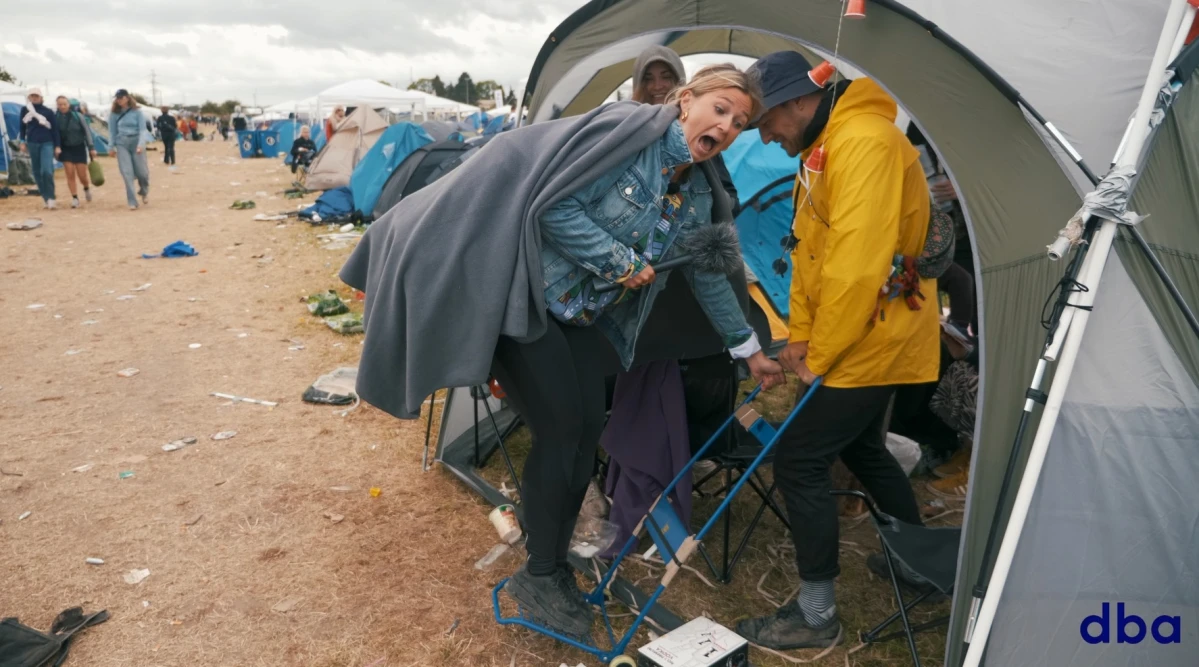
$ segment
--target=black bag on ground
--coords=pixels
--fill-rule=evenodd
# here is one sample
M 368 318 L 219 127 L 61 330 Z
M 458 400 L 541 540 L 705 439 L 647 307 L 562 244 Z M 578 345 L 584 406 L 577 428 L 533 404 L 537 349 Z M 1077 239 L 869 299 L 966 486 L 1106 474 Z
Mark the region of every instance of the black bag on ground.
M 0 667 L 57 667 L 63 664 L 68 656 L 71 641 L 76 632 L 108 620 L 109 614 L 105 609 L 85 617 L 80 606 L 63 611 L 54 621 L 49 634 L 41 632 L 20 623 L 16 617 L 0 620 Z

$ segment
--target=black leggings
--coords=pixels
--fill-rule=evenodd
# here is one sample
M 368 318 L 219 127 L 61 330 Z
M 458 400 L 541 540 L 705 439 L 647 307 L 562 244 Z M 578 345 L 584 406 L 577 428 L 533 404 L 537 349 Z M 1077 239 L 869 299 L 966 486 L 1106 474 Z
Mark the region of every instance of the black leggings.
M 499 339 L 492 365 L 492 373 L 506 393 L 509 404 L 513 406 L 532 433 L 532 446 L 524 468 L 521 484 L 522 502 L 527 533 L 528 571 L 535 575 L 547 575 L 566 563 L 571 538 L 593 469 L 596 452 L 605 421 L 605 387 L 603 371 L 598 361 L 597 346 L 608 344 L 598 330 L 562 325 L 550 317 L 547 333 L 534 342 L 521 344 L 506 336 Z

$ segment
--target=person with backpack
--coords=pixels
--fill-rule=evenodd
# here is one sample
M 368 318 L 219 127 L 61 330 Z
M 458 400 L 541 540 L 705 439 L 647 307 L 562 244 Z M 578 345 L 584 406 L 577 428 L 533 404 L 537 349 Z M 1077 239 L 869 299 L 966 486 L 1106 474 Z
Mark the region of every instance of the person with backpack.
M 88 164 L 96 155 L 90 129 L 79 112 L 71 109 L 70 100 L 64 96 L 58 96 L 56 100 L 57 111 L 56 120 L 61 139 L 61 150 L 58 158 L 63 164 L 67 179 L 68 187 L 72 197 L 71 208 L 78 208 L 80 204 L 77 192 L 76 179 L 82 186 L 86 202 L 92 202 Z
M 55 209 L 54 159 L 58 156 L 61 150 L 61 139 L 59 129 L 56 123 L 56 114 L 44 105 L 41 89 L 36 87 L 29 90 L 26 104 L 20 115 L 21 119 L 19 133 L 22 152 L 26 152 L 30 155 L 35 183 L 47 209 Z
M 137 196 L 140 195 L 142 204 L 148 204 L 149 172 L 145 152 L 145 140 L 146 134 L 143 130 L 146 122 L 137 102 L 126 89 L 120 89 L 115 93 L 109 120 L 109 127 L 112 146 L 117 155 L 119 169 L 125 184 L 128 205 L 131 210 L 137 210 L 139 206 Z M 138 186 L 135 194 L 134 183 Z
M 169 112 L 169 107 L 164 106 L 160 108 L 161 114 L 156 120 L 156 125 L 161 139 L 164 145 L 164 164 L 173 165 L 176 163 L 176 156 L 175 145 L 177 136 L 176 133 L 176 124 L 174 119 Z
M 815 71 L 797 51 L 781 51 L 762 57 L 750 69 L 762 84 L 765 110 L 757 123 L 763 143 L 779 143 L 790 156 L 803 158 L 794 193 L 794 218 L 790 246 L 793 271 L 790 294 L 789 341 L 778 361 L 808 385 L 823 378 L 806 408 L 783 433 L 775 451 L 774 476 L 785 500 L 801 583 L 797 602 L 785 604 L 773 614 L 738 622 L 737 633 L 755 644 L 777 650 L 829 647 L 844 640 L 835 599 L 834 582 L 839 573 L 839 522 L 829 469 L 838 457 L 859 479 L 883 512 L 907 524 L 923 525 L 910 480 L 885 444 L 886 413 L 897 386 L 937 381 L 939 359 L 939 314 L 936 280 L 922 275 L 930 224 L 930 194 L 918 153 L 895 123 L 898 104 L 870 78 L 835 81 L 826 66 Z

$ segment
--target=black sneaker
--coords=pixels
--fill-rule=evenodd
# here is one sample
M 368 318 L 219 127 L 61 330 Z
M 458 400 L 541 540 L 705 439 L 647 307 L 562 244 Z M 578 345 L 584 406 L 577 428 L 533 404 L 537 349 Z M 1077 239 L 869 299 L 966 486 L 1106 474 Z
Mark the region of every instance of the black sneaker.
M 531 616 L 532 620 L 560 633 L 580 637 L 589 637 L 594 617 L 593 612 L 580 595 L 573 595 L 561 569 L 549 576 L 535 576 L 528 573 L 527 565 L 521 567 L 509 580 L 505 587 L 509 595 L 521 605 L 523 614 Z
M 917 594 L 932 593 L 926 600 L 933 603 L 946 600 L 947 596 L 939 591 L 932 583 L 911 572 L 898 561 L 894 561 L 897 578 L 902 588 L 908 592 Z M 866 563 L 869 570 L 874 574 L 890 585 L 890 575 L 885 556 L 879 552 L 867 556 Z
M 810 648 L 825 648 L 843 643 L 842 627 L 836 614 L 821 626 L 815 627 L 808 625 L 798 604 L 793 601 L 784 605 L 772 615 L 744 620 L 737 623 L 736 633 L 748 641 L 763 647 L 776 650 L 788 650 Z

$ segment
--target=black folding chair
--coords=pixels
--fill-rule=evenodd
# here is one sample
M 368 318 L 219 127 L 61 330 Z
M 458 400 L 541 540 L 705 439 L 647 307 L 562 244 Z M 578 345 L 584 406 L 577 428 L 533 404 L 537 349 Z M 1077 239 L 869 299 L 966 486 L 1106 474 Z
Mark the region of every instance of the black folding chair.
M 744 528 L 735 551 L 729 552 L 732 533 L 730 510 L 723 516 L 721 565 L 718 569 L 704 544 L 700 544 L 699 551 L 713 573 L 721 583 L 730 583 L 733 569 L 744 553 L 749 541 L 767 509 L 777 517 L 787 531 L 791 530 L 785 512 L 774 499 L 777 483 L 772 482 L 768 486 L 759 469 L 753 472 L 747 483 L 761 501 L 748 525 Z M 716 497 L 732 488 L 761 450 L 760 445 L 746 443 L 708 459 L 716 464 L 716 468 L 700 479 L 695 481 L 695 493 L 701 497 Z M 702 490 L 703 484 L 723 474 L 723 483 L 719 489 L 708 491 Z M 768 455 L 762 465 L 772 465 L 773 455 Z
M 725 352 L 717 355 L 679 361 L 683 374 L 691 444 L 694 452 L 707 441 L 735 408 L 744 369 Z M 713 469 L 693 481 L 693 493 L 701 498 L 716 498 L 731 489 L 761 450 L 761 443 L 742 428 L 733 427 L 725 430 L 724 439 L 705 460 L 714 465 Z M 723 550 L 719 557 L 719 566 L 705 545 L 701 544 L 699 550 L 712 573 L 722 583 L 730 583 L 734 566 L 739 561 L 763 515 L 769 508 L 789 530 L 785 513 L 773 499 L 774 485 L 768 483 L 758 470 L 747 481 L 747 486 L 753 490 L 761 502 L 749 524 L 741 531 L 736 550 L 730 549 L 733 536 L 732 511 L 724 513 L 720 527 Z M 719 488 L 704 490 L 704 485 L 713 480 L 720 482 Z M 768 465 L 773 461 L 772 455 L 763 462 Z
M 961 531 L 959 527 L 930 527 L 907 524 L 879 511 L 866 494 L 860 491 L 834 490 L 830 494 L 838 496 L 853 496 L 861 499 L 867 507 L 879 536 L 898 610 L 871 630 L 861 634 L 863 643 L 876 643 L 906 636 L 915 667 L 921 667 L 914 634 L 947 624 L 949 616 L 916 625 L 910 624 L 909 613 L 916 607 L 938 593 L 948 595 L 952 593 L 955 581 Z M 927 581 L 932 587 L 905 602 L 897 571 L 901 566 Z M 902 622 L 903 630 L 879 636 L 882 632 L 898 619 Z

